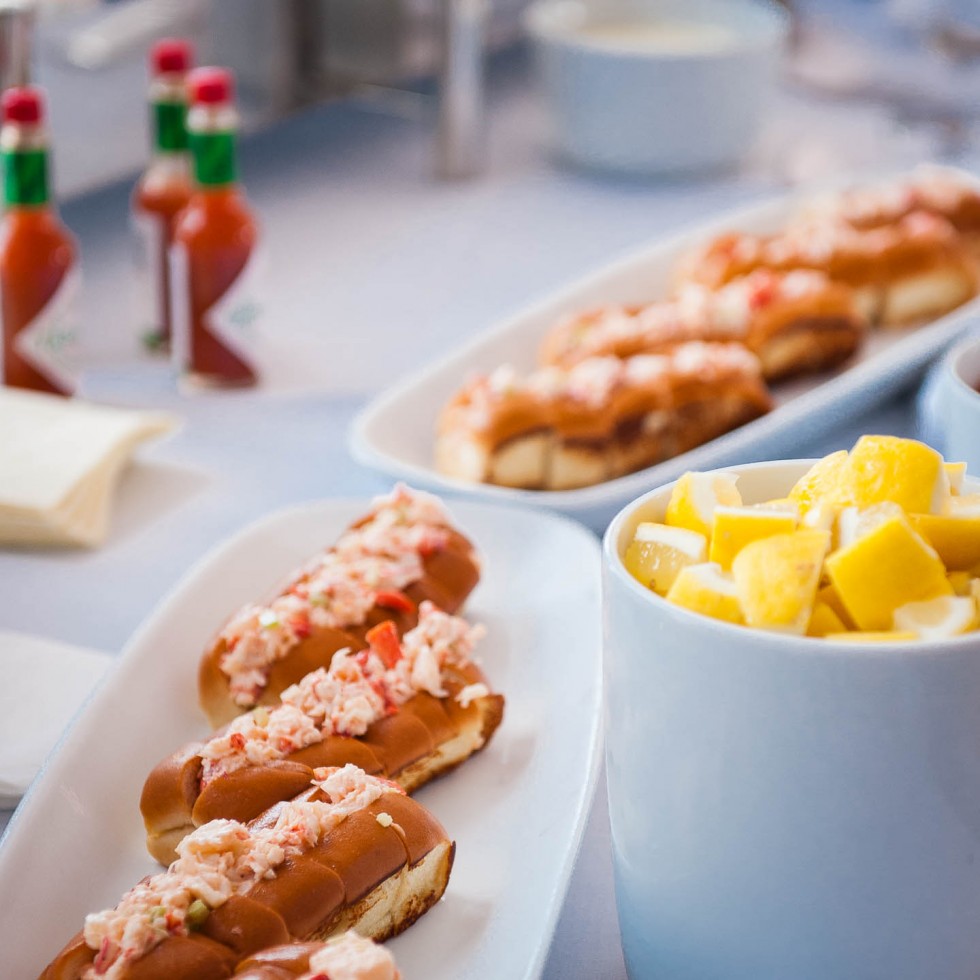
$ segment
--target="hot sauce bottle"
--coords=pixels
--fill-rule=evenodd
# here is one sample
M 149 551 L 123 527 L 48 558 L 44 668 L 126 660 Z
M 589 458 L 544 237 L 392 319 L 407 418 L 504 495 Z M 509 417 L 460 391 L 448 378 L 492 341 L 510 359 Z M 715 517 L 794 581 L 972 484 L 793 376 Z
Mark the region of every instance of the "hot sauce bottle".
M 187 81 L 191 108 L 187 118 L 195 189 L 187 206 L 177 218 L 171 255 L 171 291 L 174 313 L 173 345 L 175 364 L 184 377 L 197 384 L 212 387 L 248 386 L 258 381 L 254 350 L 260 308 L 256 297 L 258 228 L 236 178 L 235 146 L 238 118 L 233 106 L 233 81 L 230 72 L 215 67 L 193 70 Z
M 193 59 L 193 47 L 186 40 L 169 39 L 158 42 L 150 51 L 151 82 L 150 87 L 151 122 L 154 143 L 151 161 L 133 191 L 132 214 L 140 250 L 138 261 L 142 273 L 139 301 L 141 335 L 149 349 L 169 351 L 172 330 L 171 313 L 169 255 L 176 216 L 188 203 L 192 191 L 186 122 L 187 111 L 186 76 Z
M 32 87 L 10 88 L 3 93 L 0 147 L 3 163 L 5 213 L 0 224 L 0 316 L 2 320 L 2 378 L 4 384 L 69 395 L 75 386 L 66 358 L 73 344 L 72 313 L 79 280 L 76 243 L 60 220 L 49 199 L 47 136 L 44 127 L 44 104 L 40 90 Z

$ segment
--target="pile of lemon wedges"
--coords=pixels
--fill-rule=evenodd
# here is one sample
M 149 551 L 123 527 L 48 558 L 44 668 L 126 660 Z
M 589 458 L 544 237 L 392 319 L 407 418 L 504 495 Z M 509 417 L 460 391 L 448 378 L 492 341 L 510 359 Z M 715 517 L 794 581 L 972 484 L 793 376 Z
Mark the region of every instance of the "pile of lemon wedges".
M 640 522 L 624 557 L 627 568 L 635 578 L 673 603 L 714 618 L 761 629 L 855 642 L 946 639 L 978 628 L 980 593 L 980 494 L 962 492 L 966 464 L 946 463 L 938 452 L 917 441 L 887 436 L 865 436 L 850 450 L 834 453 L 815 464 L 782 499 L 744 505 L 734 476 L 723 473 L 688 473 L 676 483 L 663 523 Z

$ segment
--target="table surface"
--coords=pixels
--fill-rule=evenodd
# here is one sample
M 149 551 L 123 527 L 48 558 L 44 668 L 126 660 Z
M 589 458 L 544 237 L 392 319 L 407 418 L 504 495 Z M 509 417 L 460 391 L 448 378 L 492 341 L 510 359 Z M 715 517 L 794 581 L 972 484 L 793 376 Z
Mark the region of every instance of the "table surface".
M 148 449 L 123 478 L 110 540 L 97 552 L 0 552 L 0 626 L 115 652 L 193 562 L 242 525 L 283 506 L 322 496 L 364 496 L 380 489 L 379 478 L 354 465 L 344 448 L 347 426 L 366 397 L 511 311 L 648 239 L 774 190 L 773 174 L 758 170 L 700 183 L 647 183 L 603 179 L 562 169 L 547 154 L 542 112 L 517 61 L 493 77 L 487 172 L 472 182 L 443 185 L 432 180 L 432 120 L 424 101 L 416 97 L 329 106 L 304 114 L 244 142 L 242 170 L 272 257 L 269 312 L 287 347 L 306 351 L 301 392 L 178 396 L 166 367 L 139 357 L 125 294 L 129 277 L 126 186 L 116 186 L 69 203 L 62 213 L 81 241 L 86 285 L 82 309 L 83 342 L 90 367 L 84 391 L 95 398 L 174 411 L 186 421 L 178 435 Z M 602 780 L 544 974 L 550 980 L 624 977 L 613 894 L 604 784 Z M 819 455 L 851 444 L 861 431 L 914 433 L 911 392 L 817 442 L 800 433 L 799 456 Z M 837 122 L 853 126 L 862 110 L 850 108 Z M 800 113 L 786 113 L 788 133 Z M 809 108 L 824 119 L 826 108 Z

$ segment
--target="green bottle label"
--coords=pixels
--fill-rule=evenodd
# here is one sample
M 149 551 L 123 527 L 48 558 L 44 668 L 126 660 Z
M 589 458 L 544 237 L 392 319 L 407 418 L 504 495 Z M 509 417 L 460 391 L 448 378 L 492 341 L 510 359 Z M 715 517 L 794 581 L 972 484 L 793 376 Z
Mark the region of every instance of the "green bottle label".
M 187 107 L 183 102 L 164 101 L 153 104 L 154 123 L 156 138 L 156 148 L 160 151 L 170 152 L 187 150 L 188 144 L 188 135 L 186 125 Z
M 46 149 L 33 149 L 29 150 L 7 150 L 3 152 L 4 186 L 4 200 L 7 205 L 42 205 L 48 202 L 47 153 Z
M 235 133 L 230 131 L 219 132 L 197 133 L 193 131 L 190 135 L 190 146 L 194 161 L 194 172 L 197 183 L 203 186 L 225 185 L 236 181 L 235 149 Z

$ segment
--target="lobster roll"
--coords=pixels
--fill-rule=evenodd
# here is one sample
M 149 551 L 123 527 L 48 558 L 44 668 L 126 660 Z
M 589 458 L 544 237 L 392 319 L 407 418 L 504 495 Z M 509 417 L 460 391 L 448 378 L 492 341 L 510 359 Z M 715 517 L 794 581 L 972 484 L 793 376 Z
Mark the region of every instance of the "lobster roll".
M 820 220 L 841 220 L 861 229 L 871 229 L 894 224 L 915 211 L 922 211 L 942 217 L 971 242 L 980 234 L 980 183 L 955 169 L 934 165 L 921 165 L 906 175 L 874 185 L 857 186 L 820 197 L 803 210 L 803 219 Z
M 165 871 L 142 880 L 113 908 L 87 916 L 83 928 L 42 972 L 40 980 L 223 980 L 233 975 L 239 963 L 264 948 L 294 941 L 324 940 L 353 928 L 366 937 L 382 940 L 403 930 L 437 902 L 447 888 L 455 847 L 438 821 L 398 787 L 351 766 L 317 770 L 312 786 L 294 799 L 277 804 L 249 823 L 217 819 L 197 829 L 180 844 L 176 861 Z
M 458 479 L 534 489 L 561 490 L 592 485 L 656 463 L 701 444 L 769 411 L 771 404 L 757 358 L 742 345 L 692 342 L 680 346 L 663 355 L 644 355 L 623 359 L 595 356 L 566 370 L 548 366 L 523 377 L 507 367 L 469 383 L 444 409 L 439 422 L 436 446 L 437 468 Z
M 630 357 L 640 354 L 664 354 L 689 341 L 719 342 L 736 341 L 745 344 L 759 359 L 767 381 L 828 369 L 851 357 L 865 336 L 867 322 L 858 310 L 850 288 L 812 269 L 779 273 L 760 268 L 715 290 L 696 283 L 685 284 L 675 300 L 655 303 L 642 307 L 610 307 L 567 319 L 550 331 L 542 348 L 542 362 L 567 368 L 592 356 Z
M 930 211 L 914 210 L 890 224 L 862 229 L 835 217 L 799 222 L 772 236 L 730 234 L 720 236 L 682 260 L 675 281 L 679 292 L 684 283 L 696 283 L 713 290 L 762 268 L 778 273 L 804 268 L 818 271 L 851 288 L 858 312 L 870 322 L 894 327 L 943 315 L 975 296 L 977 285 L 977 263 L 961 233 L 945 218 Z
M 423 601 L 418 625 L 400 639 L 391 621 L 368 630 L 366 649 L 339 653 L 327 669 L 322 666 L 283 692 L 279 706 L 260 706 L 240 716 L 205 741 L 188 744 L 153 768 L 144 786 L 141 802 L 149 852 L 164 865 L 173 860 L 180 841 L 197 827 L 219 817 L 248 821 L 279 800 L 289 799 L 309 783 L 315 768 L 353 763 L 365 771 L 396 781 L 407 793 L 455 767 L 485 746 L 502 719 L 504 699 L 491 692 L 481 671 L 469 656 L 484 631 Z
M 350 528 L 333 547 L 316 557 L 289 579 L 276 598 L 263 605 L 246 605 L 226 623 L 202 658 L 199 670 L 200 704 L 215 727 L 258 705 L 275 704 L 282 691 L 316 668 L 328 665 L 336 651 L 362 647 L 367 630 L 384 621 L 393 620 L 401 633 L 417 624 L 419 603 L 429 600 L 451 614 L 459 609 L 479 579 L 479 562 L 471 542 L 452 526 L 443 505 L 436 497 L 398 485 L 390 495 L 376 499 L 370 513 Z

